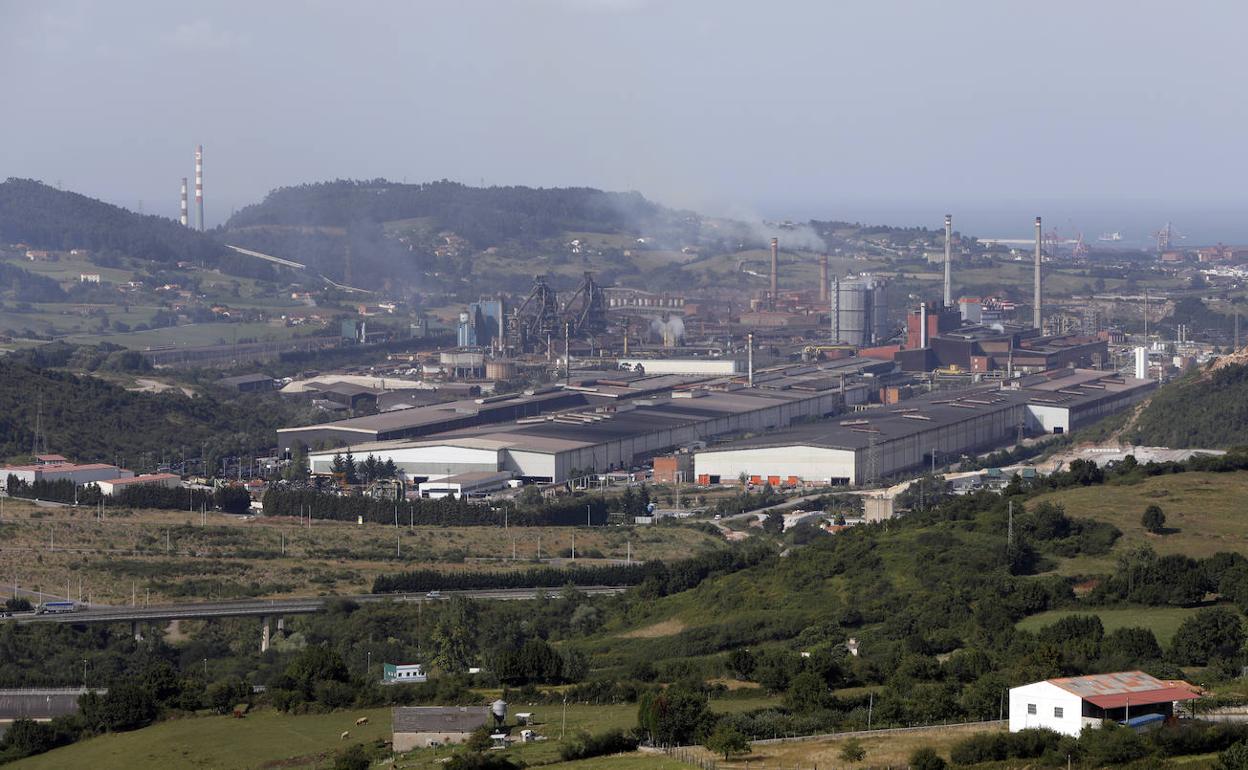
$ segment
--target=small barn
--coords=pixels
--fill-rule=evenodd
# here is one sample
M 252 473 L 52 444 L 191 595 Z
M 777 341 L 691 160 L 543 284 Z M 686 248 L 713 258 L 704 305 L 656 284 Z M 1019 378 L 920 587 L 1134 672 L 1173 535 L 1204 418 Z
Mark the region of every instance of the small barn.
M 1013 688 L 1009 692 L 1009 728 L 1011 732 L 1032 728 L 1047 728 L 1067 735 L 1078 736 L 1085 726 L 1098 726 L 1105 720 L 1137 725 L 1142 717 L 1152 717 L 1151 721 L 1173 717 L 1176 704 L 1201 697 L 1197 688 L 1183 681 L 1160 680 L 1141 671 L 1129 671 L 1074 677 L 1050 679 Z
M 476 730 L 490 721 L 490 712 L 488 707 L 396 707 L 392 710 L 393 750 L 397 753 L 430 746 L 464 742 Z

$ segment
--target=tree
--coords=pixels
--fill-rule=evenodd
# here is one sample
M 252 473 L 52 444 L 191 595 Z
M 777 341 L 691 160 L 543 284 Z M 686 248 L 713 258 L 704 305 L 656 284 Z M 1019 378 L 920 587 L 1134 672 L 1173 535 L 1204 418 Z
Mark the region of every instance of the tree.
M 27 599 L 23 597 L 11 597 L 5 601 L 5 610 L 12 612 L 27 612 L 33 609 L 31 602 Z
M 214 504 L 222 511 L 234 514 L 246 514 L 250 508 L 251 499 L 247 489 L 241 486 L 231 485 L 218 488 L 214 494 Z
M 706 739 L 704 745 L 708 750 L 718 754 L 722 754 L 726 762 L 733 755 L 743 755 L 751 752 L 751 745 L 748 737 L 733 725 L 729 724 L 727 720 L 721 720 Z
M 1155 534 L 1160 534 L 1164 532 L 1166 518 L 1161 508 L 1155 504 L 1150 504 L 1145 510 L 1141 518 L 1141 523 L 1148 532 Z
M 947 765 L 944 759 L 937 754 L 935 750 L 929 747 L 922 747 L 911 754 L 909 761 L 909 765 L 912 770 L 945 770 Z
M 779 534 L 783 532 L 784 528 L 784 518 L 783 514 L 777 511 L 772 511 L 766 515 L 762 525 L 762 529 L 769 534 Z
M 1244 645 L 1245 633 L 1240 615 L 1225 607 L 1212 607 L 1201 610 L 1184 621 L 1177 630 L 1172 640 L 1171 654 L 1175 661 L 1182 665 L 1206 665 L 1212 657 L 1229 657 L 1239 652 Z
M 284 674 L 294 689 L 301 691 L 306 698 L 314 697 L 316 683 L 323 681 L 336 681 L 345 682 L 349 680 L 349 673 L 343 660 L 337 652 L 325 646 L 316 645 L 305 648 L 287 667 Z
M 333 770 L 367 770 L 371 765 L 371 760 L 365 746 L 359 742 L 337 753 L 334 760 Z
M 1215 770 L 1248 770 L 1248 741 L 1239 741 L 1220 753 L 1214 765 Z
M 359 482 L 358 468 L 354 457 L 349 448 L 343 459 L 342 465 L 345 476 L 345 481 L 349 484 L 355 484 Z
M 482 725 L 473 731 L 465 741 L 465 747 L 471 751 L 478 752 L 488 750 L 493 744 L 491 737 L 490 729 L 486 725 Z
M 85 724 L 91 729 L 114 731 L 130 730 L 145 726 L 154 720 L 157 714 L 157 704 L 153 695 L 138 683 L 123 681 L 112 684 L 103 696 L 93 692 L 82 695 L 79 702 L 80 713 Z
M 866 757 L 866 751 L 859 739 L 855 738 L 849 738 L 844 743 L 839 753 L 839 758 L 846 762 L 860 762 Z
M 753 655 L 748 649 L 742 648 L 736 648 L 729 653 L 726 663 L 727 669 L 738 678 L 744 680 L 748 680 L 754 671 L 756 665 L 756 661 Z
M 638 719 L 641 729 L 647 733 L 653 743 L 664 745 L 687 744 L 693 742 L 704 729 L 708 715 L 706 695 L 679 685 L 675 685 L 665 690 L 646 692 L 640 700 Z
M 476 636 L 476 608 L 468 601 L 459 596 L 453 596 L 450 601 L 442 603 L 437 617 L 430 631 L 430 640 L 434 649 L 433 663 L 450 672 L 461 672 L 467 669 L 472 659 Z
M 0 740 L 0 761 L 16 759 L 46 752 L 57 746 L 56 732 L 50 725 L 27 719 L 16 719 L 8 728 Z

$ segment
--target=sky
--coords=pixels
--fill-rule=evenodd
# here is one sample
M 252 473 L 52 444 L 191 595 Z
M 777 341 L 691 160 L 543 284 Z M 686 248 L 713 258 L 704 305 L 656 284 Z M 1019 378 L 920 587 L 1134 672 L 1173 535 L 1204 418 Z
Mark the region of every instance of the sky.
M 1012 0 L 469 0 L 220 2 L 0 0 L 0 177 L 30 177 L 151 213 L 176 216 L 180 177 L 193 177 L 193 146 L 205 146 L 205 209 L 210 226 L 276 187 L 335 178 L 452 179 L 471 184 L 580 185 L 638 191 L 665 204 L 740 217 L 843 219 L 939 227 L 947 211 L 965 232 L 1027 238 L 1033 215 L 1088 235 L 1118 228 L 1137 238 L 1169 221 L 1193 238 L 1248 238 L 1246 133 L 1248 61 L 1240 53 L 1248 6 L 1223 0 L 1123 0 L 1020 2 Z

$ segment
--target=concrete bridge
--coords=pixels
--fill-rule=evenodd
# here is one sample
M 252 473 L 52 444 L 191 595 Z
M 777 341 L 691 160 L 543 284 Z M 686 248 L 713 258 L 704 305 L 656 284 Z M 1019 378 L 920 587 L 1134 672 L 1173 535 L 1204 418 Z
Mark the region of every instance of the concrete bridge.
M 532 600 L 542 597 L 556 597 L 563 591 L 563 587 L 542 587 L 540 588 L 461 590 L 439 592 L 436 597 L 421 593 L 370 594 L 259 600 L 240 600 L 142 606 L 104 606 L 93 604 L 72 612 L 37 614 L 33 612 L 16 614 L 0 621 L 21 624 L 46 623 L 75 624 L 128 622 L 136 639 L 141 639 L 139 624 L 143 622 L 163 622 L 186 619 L 205 619 L 229 617 L 259 617 L 261 621 L 261 652 L 268 651 L 272 619 L 276 618 L 277 630 L 283 630 L 284 616 L 324 612 L 335 599 L 364 604 L 390 601 L 420 603 L 442 601 L 455 596 L 480 600 Z M 576 590 L 589 595 L 619 594 L 628 589 L 623 586 L 577 586 Z

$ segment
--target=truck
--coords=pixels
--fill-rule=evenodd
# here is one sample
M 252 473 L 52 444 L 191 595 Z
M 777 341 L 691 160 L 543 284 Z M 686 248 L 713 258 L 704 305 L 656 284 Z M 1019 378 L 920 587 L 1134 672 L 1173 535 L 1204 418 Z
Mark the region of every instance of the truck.
M 72 601 L 50 601 L 39 604 L 36 609 L 36 614 L 52 614 L 74 612 L 78 610 L 78 605 Z

